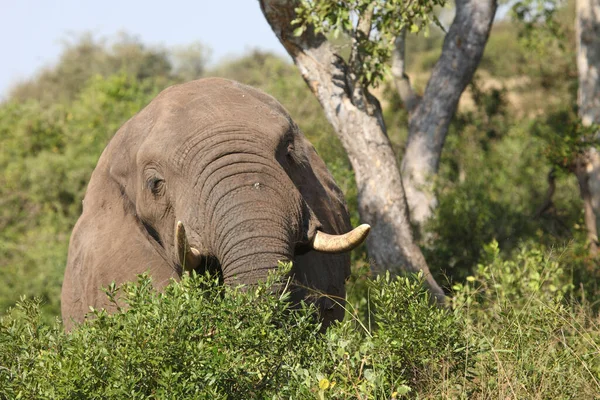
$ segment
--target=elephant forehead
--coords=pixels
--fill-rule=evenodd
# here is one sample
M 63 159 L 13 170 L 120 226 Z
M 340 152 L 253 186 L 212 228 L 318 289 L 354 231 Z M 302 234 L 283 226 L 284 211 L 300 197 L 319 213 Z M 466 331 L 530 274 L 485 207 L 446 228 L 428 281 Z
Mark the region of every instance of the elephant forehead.
M 290 116 L 280 103 L 272 97 L 260 91 L 233 81 L 217 78 L 211 78 L 189 82 L 185 84 L 174 86 L 163 91 L 143 112 L 154 115 L 154 128 L 162 132 L 166 131 L 170 133 L 186 136 L 212 129 L 216 126 L 224 126 L 229 125 L 242 127 L 247 126 L 250 130 L 260 132 L 266 135 L 281 135 L 295 126 Z

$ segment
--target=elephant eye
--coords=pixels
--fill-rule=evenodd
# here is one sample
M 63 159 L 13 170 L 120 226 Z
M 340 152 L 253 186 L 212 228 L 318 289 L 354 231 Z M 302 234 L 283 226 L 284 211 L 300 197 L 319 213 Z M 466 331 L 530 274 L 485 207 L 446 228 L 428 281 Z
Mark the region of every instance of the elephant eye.
M 147 182 L 148 187 L 154 195 L 158 195 L 162 193 L 164 186 L 165 182 L 164 179 L 163 179 L 156 177 L 151 177 Z

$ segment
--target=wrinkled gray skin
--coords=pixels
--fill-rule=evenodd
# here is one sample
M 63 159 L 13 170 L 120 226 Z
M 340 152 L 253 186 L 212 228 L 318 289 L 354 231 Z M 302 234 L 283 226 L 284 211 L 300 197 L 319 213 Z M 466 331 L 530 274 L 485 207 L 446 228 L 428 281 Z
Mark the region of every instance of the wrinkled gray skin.
M 163 91 L 146 107 L 121 127 L 102 154 L 88 186 L 82 213 L 72 234 L 62 292 L 62 318 L 68 331 L 75 322 L 83 321 L 89 307 L 113 309 L 101 289 L 114 281 L 118 284 L 136 279 L 136 275 L 148 270 L 158 290 L 168 284 L 170 278 L 180 279 L 182 270 L 175 246 L 174 229 L 178 220 L 184 223 L 190 245 L 201 251 L 205 264 L 221 272 L 224 283 L 251 284 L 266 278 L 268 272 L 276 268 L 278 260 L 294 260 L 292 272 L 296 286 L 293 299 L 307 298 L 316 302 L 325 326 L 344 317 L 342 306 L 328 297 L 312 296 L 313 290 L 334 297 L 342 305 L 345 294 L 344 283 L 350 272 L 348 254 L 321 254 L 306 245 L 313 239 L 317 229 L 330 233 L 343 234 L 351 229 L 344 199 L 323 162 L 283 107 L 273 98 L 253 88 L 228 80 L 210 78 L 173 86 Z

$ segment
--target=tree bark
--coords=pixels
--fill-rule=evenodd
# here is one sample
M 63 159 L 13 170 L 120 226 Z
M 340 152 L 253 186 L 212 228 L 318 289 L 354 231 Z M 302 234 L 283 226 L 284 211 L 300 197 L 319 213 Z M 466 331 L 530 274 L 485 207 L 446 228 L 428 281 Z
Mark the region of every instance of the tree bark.
M 592 195 L 589 183 L 590 176 L 586 169 L 589 163 L 584 154 L 576 159 L 575 174 L 578 180 L 580 190 L 580 194 L 584 204 L 584 220 L 586 227 L 587 235 L 587 239 L 589 243 L 589 252 L 592 257 L 596 257 L 598 253 L 598 242 L 596 218 L 596 213 L 594 212 Z
M 409 115 L 411 115 L 416 106 L 418 105 L 421 99 L 417 96 L 412 87 L 409 77 L 406 72 L 405 50 L 406 34 L 406 28 L 404 28 L 401 33 L 396 39 L 394 49 L 392 55 L 392 64 L 391 71 L 397 91 Z
M 297 2 L 284 0 L 260 0 L 261 9 L 276 35 L 294 60 L 308 86 L 321 103 L 327 118 L 334 128 L 344 147 L 354 170 L 358 191 L 358 202 L 361 219 L 372 227 L 367 243 L 369 254 L 372 259 L 372 268 L 376 273 L 387 269 L 397 274 L 403 270 L 412 272 L 423 271 L 429 288 L 438 301 L 443 302 L 445 297 L 443 291 L 431 275 L 423 255 L 414 241 L 401 177 L 395 155 L 388 139 L 379 103 L 359 82 L 343 59 L 336 54 L 325 37 L 309 28 L 299 37 L 294 36 L 291 22 L 295 17 Z
M 397 48 L 394 59 L 393 71 L 402 69 L 402 75 L 394 74 L 399 92 L 409 111 L 409 134 L 401 170 L 412 222 L 421 227 L 432 215 L 438 203 L 434 191 L 434 178 L 438 171 L 440 157 L 451 120 L 457 108 L 460 97 L 473 76 L 483 54 L 491 29 L 497 7 L 497 0 L 456 0 L 456 14 L 444 41 L 442 53 L 433 70 L 422 98 L 414 105 L 414 96 L 403 94 L 411 92 L 405 87 L 409 83 L 403 68 L 399 63 L 404 61 L 403 39 L 395 41 Z
M 584 126 L 589 126 L 593 124 L 600 124 L 600 0 L 577 0 L 576 7 L 576 23 L 577 63 L 579 80 L 578 97 L 579 116 Z M 590 254 L 595 257 L 598 252 L 597 220 L 600 215 L 600 156 L 595 147 L 589 147 L 576 161 L 575 173 L 579 183 L 581 196 L 584 203 L 585 220 L 588 240 L 590 244 Z M 596 134 L 595 140 L 599 139 Z

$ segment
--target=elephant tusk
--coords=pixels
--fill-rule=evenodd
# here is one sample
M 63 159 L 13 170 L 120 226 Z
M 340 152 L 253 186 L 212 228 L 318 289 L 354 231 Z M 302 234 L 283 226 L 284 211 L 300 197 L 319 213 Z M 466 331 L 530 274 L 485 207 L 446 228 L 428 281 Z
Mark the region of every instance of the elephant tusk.
M 359 246 L 367 237 L 370 231 L 370 225 L 366 224 L 362 224 L 346 234 L 338 235 L 333 235 L 318 231 L 317 231 L 312 244 L 312 248 L 316 251 L 326 253 L 333 253 L 331 254 L 347 252 L 352 250 Z
M 199 263 L 200 252 L 196 249 L 190 246 L 188 242 L 187 237 L 183 223 L 180 221 L 178 221 L 176 226 L 175 233 L 175 246 L 177 251 L 179 262 L 183 269 L 188 272 L 193 270 Z

